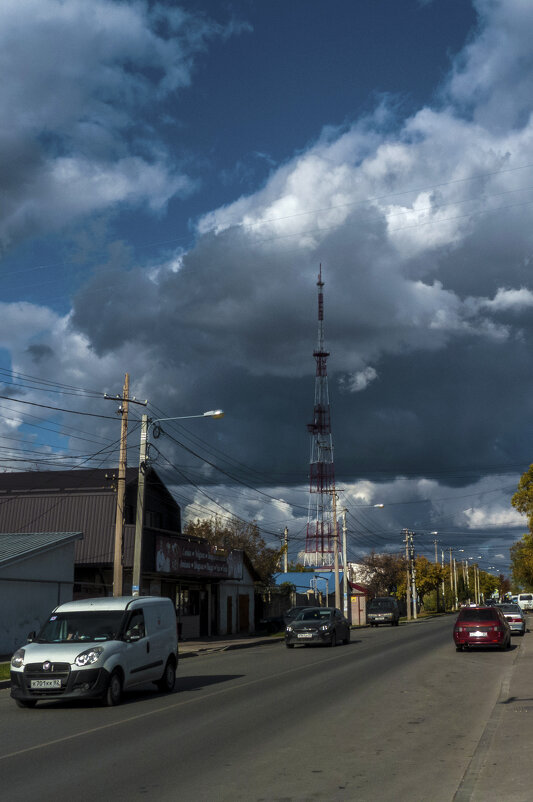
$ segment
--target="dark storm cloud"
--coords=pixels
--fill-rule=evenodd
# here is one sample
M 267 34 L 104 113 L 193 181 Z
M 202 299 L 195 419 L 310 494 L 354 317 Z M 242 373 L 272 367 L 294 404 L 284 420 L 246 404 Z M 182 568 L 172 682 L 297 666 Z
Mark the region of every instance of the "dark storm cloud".
M 194 59 L 211 38 L 228 36 L 235 28 L 225 28 L 181 9 L 144 3 L 119 3 L 112 0 L 69 0 L 27 0 L 23 3 L 5 2 L 0 7 L 0 69 L 3 77 L 0 92 L 0 148 L 1 173 L 0 242 L 5 248 L 25 235 L 38 233 L 47 228 L 61 228 L 81 217 L 109 210 L 123 203 L 145 206 L 159 212 L 172 196 L 190 194 L 194 184 L 175 161 L 153 127 L 153 113 L 164 113 L 164 101 L 190 84 Z
M 141 265 L 126 251 L 101 267 L 78 293 L 70 316 L 35 323 L 23 344 L 49 327 L 49 344 L 70 376 L 83 368 L 100 386 L 129 369 L 135 392 L 173 415 L 222 406 L 228 413 L 216 435 L 217 446 L 260 473 L 265 484 L 289 484 L 303 496 L 309 451 L 306 424 L 312 419 L 317 325 L 316 280 L 320 262 L 325 282 L 325 328 L 337 472 L 348 497 L 359 503 L 358 480 L 369 479 L 363 497 L 370 504 L 377 500 L 375 482 L 391 504 L 401 504 L 412 495 L 421 505 L 411 520 L 437 529 L 443 490 L 464 487 L 473 497 L 446 508 L 451 530 L 505 524 L 510 492 L 489 480 L 528 462 L 528 423 L 533 395 L 528 367 L 533 322 L 531 294 L 533 138 L 529 96 L 523 89 L 533 77 L 531 59 L 523 57 L 528 16 L 520 0 L 479 3 L 480 28 L 454 67 L 437 105 L 423 108 L 393 128 L 385 101 L 372 114 L 342 130 L 327 128 L 316 142 L 276 169 L 260 189 L 200 218 L 195 245 L 164 260 Z M 101 110 L 95 85 L 70 103 L 78 112 L 87 98 L 94 118 L 101 113 L 112 141 L 105 145 L 96 131 L 63 119 L 55 104 L 38 107 L 59 136 L 38 149 L 27 177 L 40 214 L 50 198 L 51 215 L 88 214 L 126 201 L 162 209 L 171 195 L 188 188 L 156 149 L 147 156 L 130 129 L 135 91 L 147 98 L 147 72 L 130 76 L 123 63 L 131 47 L 160 69 L 175 65 L 174 87 L 190 80 L 189 61 L 155 34 L 144 5 L 111 4 L 132 23 L 124 39 L 110 35 L 112 85 Z M 261 516 L 258 506 L 241 497 L 234 508 Z M 24 310 L 9 309 L 18 332 L 24 332 Z M 127 102 L 114 107 L 125 80 Z M 70 136 L 77 145 L 66 157 L 62 151 Z M 17 229 L 8 216 L 3 236 Z M 90 160 L 78 145 L 90 141 Z M 482 511 L 479 492 L 490 498 Z M 280 507 L 273 517 L 289 514 Z M 506 114 L 497 112 L 504 99 Z M 166 88 L 156 80 L 156 93 Z

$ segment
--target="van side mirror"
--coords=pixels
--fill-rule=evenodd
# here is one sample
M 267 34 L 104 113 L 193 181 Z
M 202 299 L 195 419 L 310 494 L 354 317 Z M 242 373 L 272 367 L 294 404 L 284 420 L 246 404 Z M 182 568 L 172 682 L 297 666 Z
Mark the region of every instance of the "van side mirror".
M 28 634 L 27 638 L 27 642 L 30 643 L 34 640 L 36 635 L 35 631 L 32 631 Z

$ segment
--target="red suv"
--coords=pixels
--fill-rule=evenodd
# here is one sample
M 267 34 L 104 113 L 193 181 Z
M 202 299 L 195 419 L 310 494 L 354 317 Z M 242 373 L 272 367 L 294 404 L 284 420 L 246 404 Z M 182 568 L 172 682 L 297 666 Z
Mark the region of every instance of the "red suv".
M 486 606 L 482 607 L 464 607 L 460 611 L 454 627 L 453 636 L 457 651 L 473 646 L 496 646 L 503 650 L 510 648 L 511 638 L 510 626 L 499 609 L 493 606 Z

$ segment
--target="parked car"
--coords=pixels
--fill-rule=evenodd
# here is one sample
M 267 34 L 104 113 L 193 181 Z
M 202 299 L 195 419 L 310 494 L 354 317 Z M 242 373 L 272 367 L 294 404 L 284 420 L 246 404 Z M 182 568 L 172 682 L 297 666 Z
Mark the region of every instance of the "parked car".
M 507 603 L 503 603 L 498 606 L 502 613 L 509 623 L 512 635 L 515 633 L 524 636 L 526 629 L 526 616 L 522 609 L 518 604 Z
M 501 649 L 509 649 L 511 641 L 511 632 L 509 623 L 499 608 L 495 606 L 479 606 L 477 607 L 465 607 L 460 610 L 453 631 L 453 636 L 457 651 L 475 646 L 480 646 L 484 647 L 495 646 Z
M 367 621 L 371 627 L 381 624 L 388 624 L 394 626 L 399 624 L 400 611 L 397 599 L 393 597 L 376 597 L 370 601 L 367 607 Z
M 287 648 L 292 648 L 296 645 L 322 644 L 334 647 L 338 643 L 349 643 L 350 637 L 350 624 L 341 611 L 335 608 L 323 607 L 304 608 L 287 626 L 285 636 L 285 641 Z
M 517 603 L 526 613 L 533 610 L 533 593 L 520 593 L 517 597 Z
M 176 615 L 174 605 L 169 598 L 147 597 L 102 597 L 64 603 L 53 610 L 38 635 L 31 633 L 25 646 L 17 650 L 11 660 L 11 695 L 19 707 L 34 707 L 38 701 L 73 699 L 100 699 L 110 706 L 120 703 L 123 690 L 142 683 L 154 682 L 161 691 L 170 692 L 174 689 L 178 659 Z
M 295 606 L 288 609 L 283 615 L 284 622 L 286 627 L 292 620 L 296 618 L 298 614 L 304 610 L 308 609 L 313 605 L 305 605 L 301 606 Z

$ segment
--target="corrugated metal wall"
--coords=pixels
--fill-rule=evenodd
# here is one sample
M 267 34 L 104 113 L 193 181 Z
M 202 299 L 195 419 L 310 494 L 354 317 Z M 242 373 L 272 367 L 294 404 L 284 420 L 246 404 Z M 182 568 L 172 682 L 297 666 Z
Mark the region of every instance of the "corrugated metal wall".
M 77 542 L 75 558 L 77 563 L 111 563 L 113 559 L 116 495 L 107 493 L 85 493 L 56 496 L 24 495 L 0 497 L 0 532 L 47 532 L 82 531 L 84 536 L 82 540 Z

